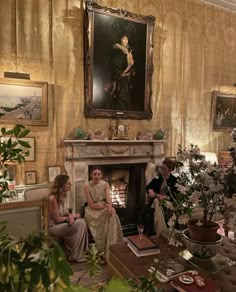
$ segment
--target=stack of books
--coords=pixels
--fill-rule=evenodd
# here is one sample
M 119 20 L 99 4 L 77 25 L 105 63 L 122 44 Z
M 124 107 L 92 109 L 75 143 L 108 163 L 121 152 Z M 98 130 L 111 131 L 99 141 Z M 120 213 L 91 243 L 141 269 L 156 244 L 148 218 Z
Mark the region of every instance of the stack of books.
M 159 246 L 154 242 L 150 239 L 144 235 L 141 236 L 137 235 L 133 235 L 128 237 L 127 238 L 127 245 L 133 252 L 137 257 L 140 257 L 152 255 L 159 254 L 160 252 Z

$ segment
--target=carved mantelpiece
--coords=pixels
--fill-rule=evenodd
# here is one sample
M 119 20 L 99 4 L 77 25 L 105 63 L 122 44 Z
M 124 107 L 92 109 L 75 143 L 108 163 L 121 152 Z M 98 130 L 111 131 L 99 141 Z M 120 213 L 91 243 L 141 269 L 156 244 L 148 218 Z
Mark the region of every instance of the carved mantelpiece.
M 64 140 L 65 162 L 65 166 L 72 182 L 72 196 L 70 196 L 69 206 L 75 208 L 73 209 L 79 212 L 84 203 L 83 184 L 89 179 L 88 168 L 91 165 L 104 165 L 146 163 L 146 175 L 145 179 L 147 183 L 153 176 L 154 169 L 156 164 L 161 162 L 164 156 L 164 146 L 167 141 L 151 140 Z

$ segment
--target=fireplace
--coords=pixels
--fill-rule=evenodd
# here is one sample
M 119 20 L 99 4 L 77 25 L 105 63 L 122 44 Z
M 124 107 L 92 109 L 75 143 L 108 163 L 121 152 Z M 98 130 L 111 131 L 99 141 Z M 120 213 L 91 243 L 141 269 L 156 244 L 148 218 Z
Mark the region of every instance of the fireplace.
M 76 212 L 80 212 L 85 202 L 85 197 L 83 191 L 83 186 L 85 182 L 89 180 L 89 171 L 92 166 L 97 165 L 102 166 L 104 173 L 103 179 L 109 182 L 111 190 L 111 196 L 113 204 L 121 221 L 121 225 L 136 223 L 139 211 L 145 203 L 146 196 L 145 187 L 148 182 L 155 176 L 155 165 L 163 160 L 164 156 L 164 147 L 165 141 L 149 140 L 68 140 L 64 140 L 65 160 L 65 166 L 72 183 L 72 193 L 68 198 L 68 207 L 72 207 Z
M 144 206 L 145 202 L 145 192 L 142 190 L 145 190 L 145 174 L 146 164 L 119 164 L 103 165 L 103 173 L 104 171 L 103 179 L 109 183 L 111 192 L 111 197 L 113 205 L 120 219 L 122 225 L 133 224 L 137 224 L 137 220 L 140 209 Z M 89 169 L 92 167 L 90 165 Z

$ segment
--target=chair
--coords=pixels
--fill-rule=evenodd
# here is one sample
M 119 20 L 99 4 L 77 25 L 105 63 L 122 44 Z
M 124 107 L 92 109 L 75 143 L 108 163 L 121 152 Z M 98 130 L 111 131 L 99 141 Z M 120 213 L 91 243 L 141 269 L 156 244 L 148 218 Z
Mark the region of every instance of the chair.
M 24 201 L 17 202 L 13 202 L 0 204 L 0 221 L 7 221 L 7 227 L 6 229 L 8 233 L 17 238 L 24 237 L 28 235 L 29 233 L 34 232 L 38 233 L 41 231 L 47 232 L 48 228 L 48 216 L 49 202 L 48 197 L 40 200 L 32 200 L 28 202 Z
M 24 190 L 23 195 L 26 201 L 31 201 L 40 200 L 47 196 L 48 196 L 49 192 L 49 188 L 47 187 L 36 187 L 38 188 L 34 188 L 26 189 Z

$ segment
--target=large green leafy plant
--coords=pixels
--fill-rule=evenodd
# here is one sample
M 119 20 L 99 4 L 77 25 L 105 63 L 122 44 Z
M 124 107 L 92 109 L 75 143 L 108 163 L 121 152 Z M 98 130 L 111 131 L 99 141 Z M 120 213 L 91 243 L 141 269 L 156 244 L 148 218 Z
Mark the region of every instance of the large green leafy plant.
M 29 291 L 61 291 L 70 284 L 69 276 L 73 273 L 69 265 L 65 259 L 64 254 L 61 247 L 43 233 L 39 235 L 31 234 L 26 238 L 22 239 L 16 239 L 9 235 L 5 231 L 5 225 L 1 223 L 0 234 L 0 291 L 18 292 Z
M 12 129 L 7 129 L 4 127 L 1 128 L 0 135 L 0 203 L 2 202 L 3 198 L 8 197 L 8 189 L 9 191 L 8 184 L 9 183 L 8 176 L 8 168 L 10 162 L 15 162 L 20 163 L 25 161 L 25 157 L 29 152 L 29 148 L 31 148 L 28 142 L 21 139 L 24 138 L 29 134 L 30 130 L 25 128 L 23 125 L 16 124 Z

